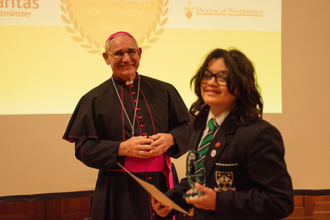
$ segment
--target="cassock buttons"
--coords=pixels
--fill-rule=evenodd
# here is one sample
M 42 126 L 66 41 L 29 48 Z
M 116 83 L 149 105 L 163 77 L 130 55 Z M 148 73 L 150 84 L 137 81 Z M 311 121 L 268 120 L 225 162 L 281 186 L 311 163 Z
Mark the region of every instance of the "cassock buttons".
M 211 157 L 215 157 L 216 153 L 216 150 L 214 148 L 211 152 Z

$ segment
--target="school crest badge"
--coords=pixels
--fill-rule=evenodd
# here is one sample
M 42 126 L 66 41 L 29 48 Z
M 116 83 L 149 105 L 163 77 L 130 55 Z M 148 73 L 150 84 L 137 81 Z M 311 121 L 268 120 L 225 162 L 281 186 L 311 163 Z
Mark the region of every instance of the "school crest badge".
M 235 187 L 232 187 L 233 177 L 233 173 L 231 172 L 220 171 L 216 171 L 216 182 L 219 188 L 215 187 L 215 191 L 235 191 Z

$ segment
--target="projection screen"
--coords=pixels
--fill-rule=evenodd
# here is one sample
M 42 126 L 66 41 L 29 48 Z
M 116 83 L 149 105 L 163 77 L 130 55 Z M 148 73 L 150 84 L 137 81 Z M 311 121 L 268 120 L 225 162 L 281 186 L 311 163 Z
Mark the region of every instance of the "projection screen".
M 254 63 L 264 102 L 264 113 L 282 113 L 281 56 L 281 1 L 237 0 L 238 1 L 172 0 L 61 0 L 54 1 L 37 0 L 0 0 L 1 55 L 0 76 L 0 108 L 1 132 L 4 137 L 0 140 L 1 148 L 0 167 L 9 167 L 10 171 L 1 168 L 0 197 L 9 196 L 93 190 L 98 171 L 87 167 L 74 158 L 73 145 L 60 140 L 72 112 L 81 96 L 110 77 L 112 73 L 101 56 L 104 50 L 104 43 L 110 34 L 119 31 L 127 31 L 134 35 L 143 51 L 139 70 L 140 74 L 154 77 L 172 84 L 177 88 L 188 108 L 196 98 L 189 86 L 189 81 L 208 53 L 215 48 L 237 48 L 246 54 Z

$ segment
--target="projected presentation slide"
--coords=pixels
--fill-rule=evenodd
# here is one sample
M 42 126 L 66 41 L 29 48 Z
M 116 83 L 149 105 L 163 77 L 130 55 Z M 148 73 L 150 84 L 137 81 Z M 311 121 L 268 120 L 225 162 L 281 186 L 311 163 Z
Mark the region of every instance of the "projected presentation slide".
M 264 113 L 282 113 L 281 86 L 281 1 L 238 0 L 236 1 L 224 0 L 211 1 L 199 0 L 39 0 L 0 0 L 1 59 L 0 72 L 0 115 L 25 114 L 67 114 L 72 113 L 81 96 L 110 77 L 113 73 L 103 60 L 104 43 L 111 34 L 118 31 L 126 31 L 134 35 L 142 49 L 141 63 L 138 72 L 142 75 L 153 77 L 174 84 L 189 108 L 196 98 L 189 84 L 190 80 L 209 52 L 216 48 L 228 49 L 233 48 L 239 49 L 253 61 L 264 102 Z

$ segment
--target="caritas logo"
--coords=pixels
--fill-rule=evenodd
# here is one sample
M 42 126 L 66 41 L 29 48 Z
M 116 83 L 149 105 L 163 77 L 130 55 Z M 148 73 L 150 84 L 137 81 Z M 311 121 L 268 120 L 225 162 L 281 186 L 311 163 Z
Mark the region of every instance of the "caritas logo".
M 0 0 L 0 17 L 30 17 L 32 12 L 30 11 L 26 11 L 26 9 L 38 9 L 39 7 L 39 0 Z

